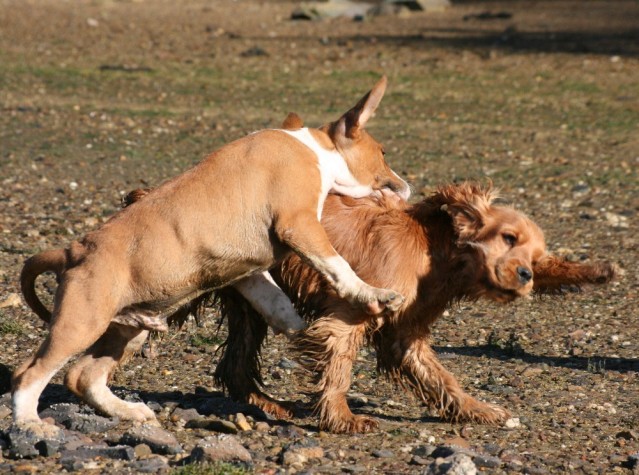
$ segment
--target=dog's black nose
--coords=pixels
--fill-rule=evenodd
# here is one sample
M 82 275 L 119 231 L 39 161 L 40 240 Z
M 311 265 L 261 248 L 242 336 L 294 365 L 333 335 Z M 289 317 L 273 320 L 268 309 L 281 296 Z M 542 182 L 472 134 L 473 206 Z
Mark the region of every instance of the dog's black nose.
M 519 277 L 519 279 L 522 284 L 526 284 L 531 280 L 533 276 L 531 270 L 525 267 L 521 266 L 517 267 L 517 273 Z

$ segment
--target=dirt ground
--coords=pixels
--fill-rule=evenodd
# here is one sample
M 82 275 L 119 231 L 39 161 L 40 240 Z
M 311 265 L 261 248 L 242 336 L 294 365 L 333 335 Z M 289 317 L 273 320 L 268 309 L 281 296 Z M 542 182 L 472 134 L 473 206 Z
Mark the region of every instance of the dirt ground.
M 560 298 L 548 297 L 506 305 L 461 302 L 435 326 L 434 343 L 444 364 L 473 396 L 508 407 L 522 424 L 514 429 L 442 422 L 408 394 L 375 375 L 373 355 L 363 350 L 355 369 L 351 400 L 359 412 L 375 414 L 381 421 L 379 432 L 351 437 L 318 433 L 314 417 L 292 420 L 307 438 L 317 440 L 327 456 L 306 463 L 305 473 L 421 473 L 411 454 L 416 446 L 460 441 L 477 452 L 499 456 L 501 466 L 480 469 L 490 473 L 632 473 L 632 455 L 639 453 L 639 286 L 637 225 L 639 221 L 639 1 L 462 1 L 447 10 L 374 17 L 360 22 L 347 20 L 291 21 L 297 2 L 241 0 L 191 1 L 64 1 L 0 0 L 0 306 L 0 394 L 9 390 L 7 373 L 34 351 L 47 332 L 16 296 L 21 262 L 36 251 L 63 246 L 99 225 L 118 208 L 122 193 L 140 186 L 153 186 L 182 171 L 221 145 L 257 129 L 279 126 L 288 111 L 297 111 L 309 125 L 321 125 L 350 108 L 385 73 L 390 88 L 368 130 L 386 146 L 388 163 L 413 185 L 415 201 L 439 184 L 462 179 L 492 180 L 505 197 L 543 227 L 551 251 L 580 260 L 609 260 L 624 271 L 616 283 Z M 155 351 L 137 356 L 116 375 L 115 386 L 136 391 L 146 400 L 181 402 L 196 394 L 220 392 L 211 378 L 223 332 L 217 335 L 217 311 L 211 307 L 201 328 L 192 325 L 157 342 Z M 271 336 L 264 351 L 263 371 L 268 392 L 280 398 L 307 400 L 308 376 L 293 368 L 283 339 Z M 256 473 L 286 471 L 276 457 L 287 440 L 246 430 L 238 435 L 252 454 Z M 35 458 L 26 467 L 5 457 L 4 469 L 59 472 L 55 459 Z M 43 397 L 41 407 L 60 401 L 75 401 L 57 376 Z M 166 418 L 163 423 L 189 449 L 206 433 L 182 428 Z M 125 471 L 105 463 L 104 474 Z M 0 430 L 10 425 L 10 415 L 3 414 Z M 54 286 L 50 283 L 41 291 L 50 298 Z

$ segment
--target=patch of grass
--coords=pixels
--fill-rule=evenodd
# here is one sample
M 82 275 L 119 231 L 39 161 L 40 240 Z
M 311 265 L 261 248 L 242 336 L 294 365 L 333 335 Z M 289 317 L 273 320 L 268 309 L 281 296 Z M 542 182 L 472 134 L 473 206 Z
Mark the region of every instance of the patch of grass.
M 15 335 L 24 335 L 25 331 L 24 327 L 18 322 L 15 319 L 8 317 L 2 313 L 0 313 L 0 335 L 6 335 L 10 334 Z
M 180 467 L 170 472 L 170 475 L 240 475 L 253 473 L 252 471 L 242 466 L 228 463 L 216 462 L 215 463 L 191 464 Z
M 224 340 L 216 335 L 212 336 L 201 335 L 199 334 L 195 334 L 190 337 L 189 341 L 190 345 L 197 347 L 217 345 L 221 345 Z

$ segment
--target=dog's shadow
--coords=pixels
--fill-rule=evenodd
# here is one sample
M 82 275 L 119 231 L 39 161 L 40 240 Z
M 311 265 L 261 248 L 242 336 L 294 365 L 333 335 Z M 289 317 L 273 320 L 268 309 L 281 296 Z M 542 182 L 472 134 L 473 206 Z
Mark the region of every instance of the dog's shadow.
M 487 345 L 450 347 L 432 346 L 441 359 L 446 359 L 445 355 L 456 355 L 476 357 L 485 356 L 503 361 L 508 360 L 518 359 L 530 365 L 546 364 L 551 367 L 562 367 L 596 373 L 603 373 L 607 371 L 616 371 L 622 373 L 639 371 L 639 359 L 599 356 L 569 356 L 563 357 L 538 355 L 527 352 L 520 348 L 512 349 L 486 344 Z

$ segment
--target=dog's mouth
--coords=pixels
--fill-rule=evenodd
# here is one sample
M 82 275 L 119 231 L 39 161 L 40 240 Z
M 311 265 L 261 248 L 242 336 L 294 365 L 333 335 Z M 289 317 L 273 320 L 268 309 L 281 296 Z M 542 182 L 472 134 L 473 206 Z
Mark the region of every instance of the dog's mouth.
M 524 297 L 530 294 L 532 290 L 532 282 L 524 284 L 517 282 L 513 283 L 503 278 L 503 275 L 499 271 L 499 269 L 495 269 L 494 275 L 486 276 L 483 280 L 483 284 L 485 291 L 485 296 L 494 301 L 506 303 L 512 302 L 518 298 Z

